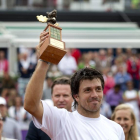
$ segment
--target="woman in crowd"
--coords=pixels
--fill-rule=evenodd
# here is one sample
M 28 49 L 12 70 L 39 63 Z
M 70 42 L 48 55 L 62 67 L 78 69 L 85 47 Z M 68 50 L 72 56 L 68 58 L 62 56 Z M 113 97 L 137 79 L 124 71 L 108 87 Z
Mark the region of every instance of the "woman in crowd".
M 134 113 L 132 109 L 129 105 L 125 104 L 122 104 L 118 105 L 115 109 L 113 114 L 112 115 L 112 120 L 116 122 L 121 125 L 124 131 L 125 136 L 125 140 L 140 140 L 138 137 L 137 127 L 136 123 L 136 119 Z

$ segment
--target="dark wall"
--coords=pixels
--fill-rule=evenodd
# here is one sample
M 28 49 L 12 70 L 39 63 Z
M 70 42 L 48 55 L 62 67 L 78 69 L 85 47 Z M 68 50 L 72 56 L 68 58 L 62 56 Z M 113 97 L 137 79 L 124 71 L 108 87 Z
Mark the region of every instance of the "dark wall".
M 125 22 L 129 21 L 136 22 L 140 25 L 140 11 L 127 12 L 121 13 L 123 12 L 77 12 L 71 11 L 73 12 L 67 11 L 58 11 L 57 16 L 57 21 L 70 22 Z M 0 11 L 0 21 L 33 21 L 37 21 L 36 16 L 38 15 L 42 15 L 46 16 L 46 11 Z

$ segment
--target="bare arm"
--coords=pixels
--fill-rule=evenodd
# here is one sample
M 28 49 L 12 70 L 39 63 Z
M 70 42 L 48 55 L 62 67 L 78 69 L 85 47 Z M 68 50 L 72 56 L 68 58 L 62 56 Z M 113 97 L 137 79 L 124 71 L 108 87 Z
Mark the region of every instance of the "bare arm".
M 123 97 L 124 101 L 129 102 L 129 101 L 138 100 L 139 98 L 137 94 L 137 96 L 133 98 L 129 98 L 131 99 L 124 97 L 126 96 Z
M 42 95 L 43 89 L 43 85 L 46 75 L 47 71 L 49 67 L 49 64 L 46 63 L 38 60 L 37 66 L 27 86 L 25 95 L 24 106 L 25 110 L 26 110 L 31 114 L 41 123 L 42 123 L 43 109 L 43 107 L 41 101 L 40 102 Z M 39 55 L 39 49 L 42 44 L 48 36 L 47 33 L 48 32 L 43 32 L 42 34 L 41 32 L 40 39 L 40 43 L 37 47 L 37 51 Z

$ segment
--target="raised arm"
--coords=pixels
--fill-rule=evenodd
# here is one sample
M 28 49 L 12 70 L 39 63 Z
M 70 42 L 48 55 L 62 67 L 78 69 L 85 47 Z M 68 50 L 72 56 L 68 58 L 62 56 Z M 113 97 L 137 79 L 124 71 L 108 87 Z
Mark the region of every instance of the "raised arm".
M 42 105 L 41 100 L 43 89 L 43 85 L 46 75 L 47 71 L 49 67 L 49 66 L 50 65 L 45 62 L 38 60 L 38 62 L 35 70 L 27 86 L 25 95 L 24 106 L 25 110 L 26 110 L 31 114 L 41 123 L 42 123 L 43 110 L 43 106 Z M 37 54 L 39 54 L 40 48 L 40 47 L 45 40 L 48 36 L 48 33 L 44 31 L 40 35 L 40 42 L 38 46 L 37 47 Z

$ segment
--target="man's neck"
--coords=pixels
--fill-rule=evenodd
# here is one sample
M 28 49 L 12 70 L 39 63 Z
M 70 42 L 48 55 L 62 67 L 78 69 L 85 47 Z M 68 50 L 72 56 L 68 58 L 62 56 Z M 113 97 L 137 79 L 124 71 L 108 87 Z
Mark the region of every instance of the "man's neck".
M 96 111 L 89 111 L 85 109 L 82 107 L 78 106 L 77 109 L 78 113 L 85 117 L 92 118 L 98 118 L 100 115 L 100 110 Z

